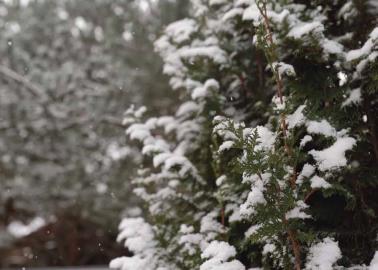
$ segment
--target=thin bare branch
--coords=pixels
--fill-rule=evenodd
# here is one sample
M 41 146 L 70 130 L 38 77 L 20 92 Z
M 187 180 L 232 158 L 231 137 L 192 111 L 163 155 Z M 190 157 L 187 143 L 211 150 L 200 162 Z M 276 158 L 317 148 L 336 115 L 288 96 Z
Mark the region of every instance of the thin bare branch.
M 0 74 L 13 80 L 21 84 L 27 88 L 34 97 L 38 97 L 42 99 L 42 101 L 48 100 L 47 99 L 46 92 L 43 90 L 38 86 L 30 81 L 24 76 L 23 76 L 3 65 L 0 65 Z

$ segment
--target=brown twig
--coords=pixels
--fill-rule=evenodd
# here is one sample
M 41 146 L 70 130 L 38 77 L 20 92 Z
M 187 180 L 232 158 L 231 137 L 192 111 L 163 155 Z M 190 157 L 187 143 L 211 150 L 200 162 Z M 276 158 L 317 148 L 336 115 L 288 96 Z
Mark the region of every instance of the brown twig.
M 309 193 L 305 196 L 304 201 L 306 204 L 310 198 L 311 198 L 313 194 L 317 192 L 319 189 L 317 188 L 313 188 L 315 189 L 311 189 Z
M 288 237 L 293 249 L 295 260 L 295 270 L 301 270 L 301 255 L 300 251 L 301 249 L 298 239 L 297 241 L 296 231 L 289 229 L 288 232 Z
M 296 231 L 289 228 L 287 231 L 288 239 L 292 247 L 294 253 L 295 261 L 295 270 L 301 270 L 301 252 L 300 254 L 301 247 L 299 241 L 297 240 Z M 288 221 L 285 215 L 282 218 L 283 222 L 286 227 L 288 227 Z M 276 188 L 277 189 L 277 193 L 281 193 L 282 191 L 279 185 L 277 185 Z M 262 177 L 261 173 L 257 173 L 258 176 L 261 181 L 263 180 Z M 296 179 L 296 173 L 293 174 L 295 177 L 291 179 L 297 180 Z
M 262 89 L 264 85 L 264 72 L 263 65 L 261 57 L 261 53 L 260 52 L 256 52 L 257 70 L 257 75 L 259 83 L 259 89 Z
M 243 90 L 244 96 L 245 97 L 247 97 L 248 93 L 246 86 L 245 78 L 242 73 L 241 75 L 240 73 L 239 78 L 240 82 L 242 90 Z
M 266 4 L 267 3 L 263 2 L 261 7 L 259 4 L 257 6 L 263 18 L 264 27 L 267 34 L 267 40 L 269 47 L 274 47 L 273 36 L 273 34 L 270 28 L 269 23 L 269 19 L 267 13 Z M 284 104 L 283 95 L 283 88 L 284 88 L 282 79 L 275 69 L 272 63 L 269 63 L 277 86 L 277 96 L 279 97 L 280 103 L 282 106 Z M 285 150 L 290 156 L 292 153 L 291 149 L 288 145 L 287 140 L 287 127 L 286 118 L 284 113 L 281 113 L 280 118 L 280 124 L 283 135 L 283 137 Z
M 290 179 L 290 184 L 292 189 L 294 190 L 296 187 L 296 183 L 298 175 L 298 174 L 295 168 L 294 171 Z
M 224 206 L 222 206 L 221 211 L 221 223 L 224 227 L 225 225 L 225 210 Z
M 296 235 L 296 231 L 289 228 L 287 231 L 289 241 L 290 241 L 294 253 L 295 261 L 295 270 L 301 270 L 301 247 Z M 266 37 L 267 43 L 270 48 L 274 48 L 273 35 L 269 25 L 269 19 L 267 13 L 266 2 L 259 2 L 257 6 L 263 19 L 263 22 L 266 33 Z M 273 66 L 273 64 L 270 60 L 270 65 L 276 82 L 277 88 L 277 95 L 279 99 L 282 106 L 284 104 L 283 95 L 283 82 L 281 76 L 277 72 Z M 283 138 L 285 150 L 288 155 L 291 156 L 293 152 L 287 142 L 287 127 L 285 114 L 281 112 L 280 119 L 280 127 L 282 131 Z M 290 183 L 292 189 L 295 190 L 295 184 L 297 176 L 296 171 L 291 178 Z M 288 223 L 285 216 L 283 220 L 286 226 Z

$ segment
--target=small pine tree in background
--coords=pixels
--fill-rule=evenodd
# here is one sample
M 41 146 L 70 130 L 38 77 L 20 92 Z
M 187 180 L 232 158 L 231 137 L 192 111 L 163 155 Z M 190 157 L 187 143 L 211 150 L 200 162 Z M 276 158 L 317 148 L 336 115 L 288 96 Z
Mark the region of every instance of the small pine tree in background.
M 159 269 L 241 270 L 248 269 L 330 269 L 368 266 L 378 270 L 378 255 L 374 257 L 377 246 L 377 201 L 374 195 L 377 191 L 378 140 L 377 135 L 378 49 L 377 5 L 375 1 L 336 1 L 192 0 L 192 17 L 170 24 L 156 43 L 156 48 L 164 60 L 164 73 L 169 74 L 171 87 L 180 93 L 182 102 L 174 115 L 145 117 L 146 108 L 130 108 L 125 115 L 126 134 L 130 140 L 138 142 L 144 158 L 138 171 L 139 177 L 134 180 L 135 192 L 145 203 L 144 217 L 127 217 L 121 222 L 119 239 L 133 252 L 135 256 L 118 258 L 111 262 L 111 268 L 140 270 Z

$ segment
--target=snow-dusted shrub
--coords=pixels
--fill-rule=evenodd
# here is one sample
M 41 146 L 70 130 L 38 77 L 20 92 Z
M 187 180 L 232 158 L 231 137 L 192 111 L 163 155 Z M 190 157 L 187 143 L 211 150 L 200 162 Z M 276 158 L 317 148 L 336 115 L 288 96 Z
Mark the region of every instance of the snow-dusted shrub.
M 376 134 L 377 65 L 376 60 L 378 43 L 375 12 L 368 0 L 363 6 L 354 1 L 277 1 L 258 0 L 210 1 L 192 0 L 193 18 L 180 21 L 169 26 L 162 37 L 156 41 L 156 47 L 164 61 L 164 72 L 169 75 L 172 88 L 182 93 L 182 101 L 174 115 L 145 118 L 133 108 L 127 110 L 125 120 L 127 137 L 139 142 L 145 158 L 139 170 L 140 177 L 134 181 L 135 191 L 146 203 L 145 217 L 154 235 L 154 248 L 153 255 L 154 269 L 212 269 L 232 270 L 260 268 L 265 269 L 331 269 L 369 263 L 375 251 L 377 227 L 369 225 L 377 223 L 374 210 L 376 203 L 372 193 L 377 183 L 378 144 Z M 137 261 L 145 252 L 136 251 L 134 257 Z M 123 268 L 118 260 L 114 268 Z

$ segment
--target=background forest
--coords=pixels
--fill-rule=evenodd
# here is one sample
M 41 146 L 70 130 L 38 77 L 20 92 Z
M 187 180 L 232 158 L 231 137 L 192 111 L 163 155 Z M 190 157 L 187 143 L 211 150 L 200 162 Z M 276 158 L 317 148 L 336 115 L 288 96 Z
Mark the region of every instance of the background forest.
M 125 209 L 133 209 L 135 202 L 129 182 L 133 175 L 134 161 L 140 160 L 140 156 L 133 147 L 125 144 L 124 129 L 121 124 L 123 113 L 130 104 L 147 104 L 155 112 L 168 112 L 176 100 L 169 89 L 166 77 L 162 75 L 162 61 L 154 51 L 153 42 L 166 24 L 184 16 L 188 5 L 186 1 L 160 1 L 102 0 L 80 1 L 65 0 L 29 1 L 9 0 L 0 3 L 0 266 L 19 265 L 53 265 L 108 264 L 111 258 L 123 251 L 115 241 L 118 223 Z M 28 239 L 23 237 L 43 225 L 43 231 L 37 232 Z

